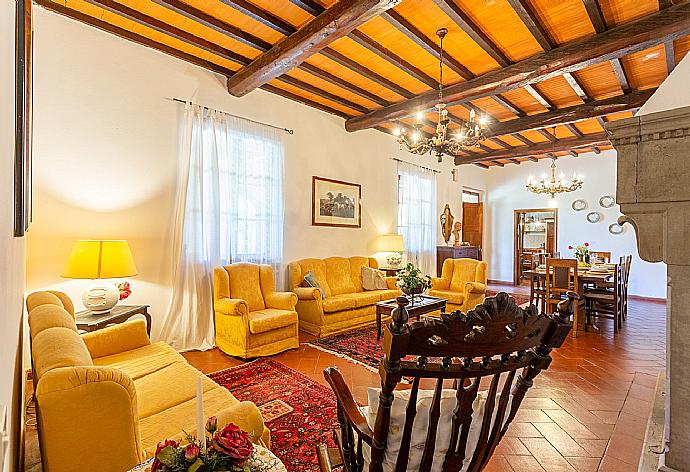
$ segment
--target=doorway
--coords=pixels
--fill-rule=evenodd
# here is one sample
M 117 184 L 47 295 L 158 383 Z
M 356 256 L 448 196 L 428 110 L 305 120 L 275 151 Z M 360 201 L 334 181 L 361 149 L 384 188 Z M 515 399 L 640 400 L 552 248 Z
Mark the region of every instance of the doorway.
M 557 239 L 558 223 L 558 209 L 547 208 L 545 209 L 520 209 L 514 211 L 514 284 L 518 285 L 529 282 L 529 276 L 525 275 L 525 272 L 545 263 L 546 257 L 558 257 Z
M 481 200 L 481 193 L 475 190 L 463 188 L 462 193 L 462 240 L 469 243 L 472 246 L 477 246 L 481 252 L 482 247 L 483 233 L 483 204 Z

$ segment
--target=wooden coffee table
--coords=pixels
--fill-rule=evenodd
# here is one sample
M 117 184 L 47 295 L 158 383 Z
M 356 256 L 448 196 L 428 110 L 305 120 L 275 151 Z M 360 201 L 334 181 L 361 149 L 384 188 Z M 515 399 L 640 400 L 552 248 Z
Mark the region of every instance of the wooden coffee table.
M 411 317 L 415 316 L 418 321 L 421 315 L 445 309 L 446 305 L 446 299 L 424 295 L 416 295 L 414 298 L 414 304 L 407 305 L 406 309 Z M 377 341 L 381 339 L 382 325 L 382 315 L 390 316 L 394 308 L 398 306 L 395 298 L 389 300 L 381 301 L 376 304 L 377 337 Z

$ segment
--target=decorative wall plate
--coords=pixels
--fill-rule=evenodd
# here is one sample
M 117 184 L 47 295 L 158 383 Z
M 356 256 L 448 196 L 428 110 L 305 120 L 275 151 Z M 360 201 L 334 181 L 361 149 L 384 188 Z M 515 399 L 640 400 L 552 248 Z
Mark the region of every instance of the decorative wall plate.
M 587 214 L 586 218 L 588 222 L 593 223 L 598 223 L 601 219 L 601 214 L 598 212 L 591 212 Z
M 613 196 L 609 195 L 605 195 L 600 198 L 599 201 L 600 206 L 604 208 L 610 208 L 614 206 L 615 204 L 615 199 Z
M 582 199 L 578 199 L 578 200 L 573 201 L 571 205 L 572 209 L 576 211 L 581 211 L 587 208 L 587 203 L 586 201 Z
M 611 234 L 618 235 L 624 232 L 624 227 L 621 225 L 617 223 L 611 223 L 613 224 L 609 225 L 608 230 Z

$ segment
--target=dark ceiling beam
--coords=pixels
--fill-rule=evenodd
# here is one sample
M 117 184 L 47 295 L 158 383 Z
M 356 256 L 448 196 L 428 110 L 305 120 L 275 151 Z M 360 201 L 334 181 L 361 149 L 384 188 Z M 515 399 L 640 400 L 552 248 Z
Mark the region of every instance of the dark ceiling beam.
M 573 106 L 502 122 L 492 123 L 487 130 L 492 136 L 498 136 L 517 133 L 531 130 L 547 128 L 605 116 L 609 114 L 630 111 L 640 107 L 652 96 L 656 89 L 649 89 L 642 91 L 637 91 L 624 95 L 591 101 L 587 103 Z
M 629 79 L 621 61 L 620 58 L 613 58 L 610 62 L 615 75 L 624 93 L 629 91 L 630 89 Z
M 540 128 L 535 130 L 536 131 L 545 138 L 550 141 L 554 141 L 556 139 L 552 133 L 548 131 L 543 128 Z
M 676 65 L 675 60 L 675 52 L 674 41 L 672 40 L 664 43 L 665 54 L 665 58 L 667 69 L 668 75 L 672 72 Z
M 532 84 L 524 85 L 524 89 L 542 106 L 548 110 L 552 110 L 556 108 L 554 104 L 547 98 Z
M 33 0 L 39 5 L 58 14 L 62 15 L 133 42 L 156 50 L 176 58 L 222 75 L 227 76 L 232 75 L 234 71 L 220 65 L 174 48 L 166 44 L 158 42 L 149 38 L 129 31 L 99 19 L 70 8 L 50 0 Z M 328 106 L 291 93 L 271 85 L 266 84 L 260 88 L 272 93 L 300 102 L 306 105 L 346 119 L 352 116 Z
M 578 128 L 577 129 L 573 123 L 565 123 L 564 125 L 571 133 L 577 137 L 584 137 L 584 135 Z
M 568 153 L 569 154 L 573 157 L 578 157 L 579 154 L 575 151 L 573 150 L 569 150 Z
M 546 53 L 557 46 L 555 42 L 550 37 L 548 33 L 541 24 L 536 14 L 527 0 L 508 0 L 511 6 L 518 16 L 528 29 L 532 35 Z
M 507 56 L 473 21 L 458 5 L 451 0 L 434 0 L 437 6 L 448 16 L 476 43 L 502 67 L 509 66 L 512 62 Z
M 510 159 L 508 159 L 509 162 L 515 164 L 519 165 L 523 162 L 511 157 Z
M 603 118 L 605 117 L 597 117 L 596 119 L 598 123 L 602 128 L 606 129 L 606 125 L 607 121 Z
M 381 14 L 382 19 L 383 18 L 402 33 L 409 39 L 437 59 L 440 59 L 440 54 L 441 50 L 439 44 L 429 38 L 401 15 L 393 10 L 390 10 Z M 443 63 L 460 76 L 467 80 L 476 76 L 465 66 L 448 54 L 448 51 L 444 51 Z
M 510 149 L 514 147 L 513 146 L 507 143 L 498 137 L 490 137 L 489 140 L 493 142 L 506 149 Z
M 599 154 L 601 153 L 601 149 L 599 147 L 595 146 L 594 145 L 591 149 L 595 154 Z
M 230 7 L 239 11 L 266 26 L 286 36 L 293 34 L 297 29 L 292 25 L 251 3 L 245 0 L 221 0 L 221 2 Z
M 604 32 L 607 28 L 606 20 L 600 7 L 598 0 L 582 0 L 590 20 L 597 34 Z
M 490 161 L 494 166 L 503 167 L 505 166 L 505 164 L 501 162 L 497 161 Z M 458 165 L 457 163 L 456 165 Z M 457 161 L 457 158 L 456 159 Z
M 662 10 L 668 8 L 673 5 L 673 0 L 658 0 L 659 10 Z
M 313 0 L 288 0 L 293 4 L 299 7 L 303 10 L 314 16 L 318 16 L 325 8 Z
M 488 154 L 484 154 L 474 157 L 455 157 L 455 165 L 471 164 L 482 162 L 493 161 L 497 159 L 506 159 L 538 155 L 548 155 L 554 152 L 568 152 L 575 149 L 585 147 L 590 147 L 600 145 L 608 145 L 609 143 L 606 133 L 598 133 L 587 135 L 583 138 L 569 138 L 561 139 L 553 143 L 549 142 L 536 144 L 532 146 L 522 146 L 503 151 L 498 151 Z
M 574 74 L 570 73 L 565 73 L 563 76 L 573 90 L 579 97 L 583 102 L 587 102 L 593 100 L 586 91 L 584 87 Z
M 491 97 L 495 101 L 508 110 L 512 113 L 519 117 L 526 116 L 526 113 L 522 110 L 519 107 L 503 96 L 499 94 L 500 95 L 495 95 Z
M 484 169 L 488 169 L 490 166 L 487 165 L 482 163 L 477 163 L 473 164 L 479 167 Z
M 300 65 L 310 56 L 320 51 L 335 40 L 347 35 L 363 23 L 395 6 L 398 2 L 385 0 L 339 0 L 333 6 L 314 18 L 296 32 L 273 45 L 270 50 L 262 54 L 252 61 L 250 65 L 244 67 L 228 79 L 227 88 L 232 95 L 240 97 Z
M 610 29 L 603 33 L 576 41 L 571 42 L 547 52 L 531 57 L 507 67 L 490 72 L 476 78 L 444 87 L 444 94 L 448 102 L 466 101 L 502 93 L 546 80 L 550 78 L 647 49 L 672 39 L 686 35 L 690 30 L 690 1 Z M 369 128 L 385 122 L 403 118 L 416 110 L 431 108 L 437 100 L 436 90 L 422 93 L 413 98 L 383 108 L 346 121 L 346 130 L 353 131 Z
M 510 135 L 524 144 L 528 146 L 535 145 L 532 141 L 527 138 L 516 132 L 517 133 L 511 133 Z
M 534 162 L 538 162 L 539 160 L 539 159 L 533 156 L 525 156 L 529 161 Z

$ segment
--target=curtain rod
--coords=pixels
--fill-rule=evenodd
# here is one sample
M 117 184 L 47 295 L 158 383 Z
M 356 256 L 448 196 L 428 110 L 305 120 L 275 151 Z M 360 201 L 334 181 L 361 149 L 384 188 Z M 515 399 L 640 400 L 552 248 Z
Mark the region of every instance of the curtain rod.
M 277 126 L 270 124 L 261 122 L 227 112 L 221 110 L 217 110 L 213 108 L 207 106 L 195 104 L 205 109 L 219 111 L 227 115 L 254 123 L 270 127 L 275 129 L 282 130 L 286 132 L 291 135 L 294 135 L 294 130 Z M 193 102 L 176 98 L 166 98 L 169 100 L 182 103 L 193 103 Z
M 407 164 L 421 168 L 436 173 L 442 173 L 442 171 L 412 163 L 407 161 L 402 160 L 398 158 L 390 158 L 393 160 L 398 162 Z

